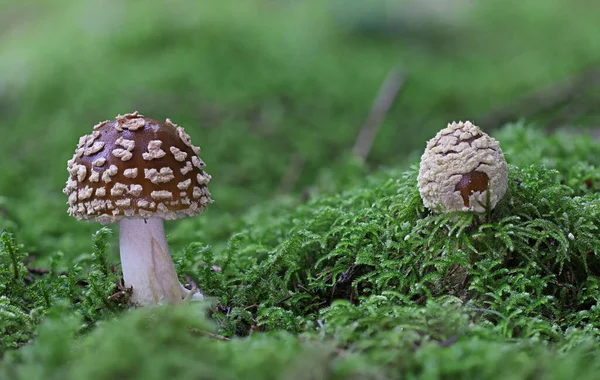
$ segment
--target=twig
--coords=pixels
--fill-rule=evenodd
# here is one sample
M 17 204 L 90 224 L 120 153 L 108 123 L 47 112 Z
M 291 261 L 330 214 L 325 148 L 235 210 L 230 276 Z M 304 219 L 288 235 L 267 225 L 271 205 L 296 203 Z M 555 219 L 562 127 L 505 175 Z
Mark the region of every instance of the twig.
M 298 284 L 297 287 L 301 289 L 307 293 L 310 294 L 312 294 L 312 292 L 304 286 L 302 284 Z
M 531 116 L 539 112 L 557 107 L 568 102 L 580 93 L 584 89 L 600 85 L 600 66 L 595 66 L 577 75 L 573 76 L 561 81 L 525 94 L 503 105 L 496 107 L 476 120 L 488 130 L 494 129 L 506 123 L 517 119 L 521 117 L 526 117 Z
M 29 273 L 37 274 L 39 275 L 46 274 L 50 273 L 50 270 L 45 268 L 40 268 L 28 266 L 26 266 L 26 270 L 27 269 Z
M 292 295 L 287 295 L 287 296 L 280 300 L 275 303 L 274 306 L 278 306 L 280 305 L 291 298 L 292 298 Z
M 363 125 L 353 148 L 353 155 L 363 160 L 366 159 L 370 151 L 381 124 L 390 108 L 404 84 L 406 79 L 406 74 L 396 68 L 390 71 L 380 88 L 376 98 L 373 103 L 367 119 Z
M 49 274 L 50 272 L 50 270 L 45 268 L 40 268 L 36 267 L 26 266 L 26 268 L 28 272 L 36 275 L 40 275 Z M 64 271 L 61 271 L 57 273 L 61 276 L 68 275 L 68 272 Z
M 451 336 L 451 337 L 444 340 L 438 342 L 439 346 L 443 347 L 447 347 L 451 346 L 457 342 L 458 340 L 458 336 Z
M 290 192 L 295 186 L 302 171 L 304 164 L 304 159 L 297 153 L 292 156 L 291 161 L 283 177 L 282 178 L 278 187 L 278 193 L 282 194 Z
M 126 296 L 131 293 L 132 288 L 129 288 L 129 290 L 119 290 L 115 293 L 107 297 L 108 300 L 113 300 L 121 298 Z
M 214 339 L 220 340 L 223 341 L 231 341 L 231 339 L 221 335 L 215 334 L 210 332 L 195 328 L 193 328 L 192 327 L 191 332 L 210 337 Z
M 549 133 L 554 132 L 560 128 L 582 116 L 584 114 L 595 109 L 596 105 L 591 102 L 586 102 L 582 93 L 573 99 L 570 103 L 566 105 L 554 115 L 552 119 L 547 124 L 547 132 Z
M 198 286 L 191 276 L 187 274 L 183 276 L 185 277 L 184 278 L 187 283 L 188 283 L 191 288 L 191 290 L 198 290 Z
M 589 132 L 592 137 L 596 140 L 600 140 L 600 126 L 596 127 L 591 128 Z

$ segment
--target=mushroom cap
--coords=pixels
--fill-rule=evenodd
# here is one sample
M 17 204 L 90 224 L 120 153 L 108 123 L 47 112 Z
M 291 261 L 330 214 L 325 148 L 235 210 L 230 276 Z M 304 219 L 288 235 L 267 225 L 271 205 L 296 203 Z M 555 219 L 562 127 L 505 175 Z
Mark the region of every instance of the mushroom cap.
M 113 223 L 125 217 L 159 217 L 171 220 L 202 213 L 212 200 L 206 185 L 212 177 L 203 170 L 205 164 L 197 155 L 201 149 L 191 144 L 190 136 L 183 129 L 168 119 L 164 122 L 145 117 L 137 112 L 117 116 L 115 120 L 102 122 L 96 125 L 92 133 L 81 137 L 74 155 L 68 162 L 69 177 L 63 192 L 68 195 L 68 213 L 80 220 L 90 220 L 102 223 Z
M 435 137 L 429 141 L 421 159 L 418 180 L 419 191 L 425 206 L 435 212 L 467 211 L 484 212 L 489 199 L 489 206 L 493 209 L 506 192 L 508 185 L 508 175 L 507 164 L 498 142 L 470 122 L 449 123 L 446 128 L 437 133 Z

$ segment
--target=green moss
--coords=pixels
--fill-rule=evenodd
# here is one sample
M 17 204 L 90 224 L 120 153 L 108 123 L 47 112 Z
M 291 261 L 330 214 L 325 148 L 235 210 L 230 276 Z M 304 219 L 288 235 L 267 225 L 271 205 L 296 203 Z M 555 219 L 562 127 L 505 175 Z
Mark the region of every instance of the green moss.
M 400 65 L 408 74 L 407 81 L 381 127 L 369 158 L 369 166 L 396 166 L 451 120 L 469 119 L 481 123 L 485 112 L 530 90 L 561 79 L 599 61 L 600 48 L 595 37 L 596 12 L 559 1 L 550 5 L 540 0 L 524 5 L 490 1 L 478 5 L 467 21 L 459 24 L 460 33 L 445 29 L 437 42 L 411 31 L 390 36 L 363 32 L 360 27 L 362 11 L 360 0 L 340 7 L 338 1 L 309 1 L 275 5 L 263 0 L 204 2 L 178 2 L 176 6 L 159 1 L 132 0 L 107 3 L 34 0 L 36 12 L 15 4 L 15 15 L 6 20 L 31 27 L 1 35 L 0 68 L 4 74 L 0 82 L 0 128 L 7 131 L 0 141 L 1 169 L 0 194 L 10 199 L 18 224 L 29 223 L 20 238 L 29 248 L 46 253 L 61 250 L 70 258 L 90 249 L 87 241 L 78 237 L 91 234 L 98 226 L 78 222 L 65 216 L 64 194 L 56 191 L 66 183 L 66 162 L 73 153 L 78 137 L 89 132 L 96 122 L 137 109 L 148 116 L 171 119 L 185 127 L 201 150 L 213 180 L 211 187 L 216 201 L 204 217 L 211 219 L 197 235 L 202 241 L 221 245 L 235 229 L 229 229 L 231 219 L 246 212 L 249 206 L 272 199 L 293 160 L 299 156 L 304 164 L 291 188 L 298 192 L 313 184 L 320 172 L 349 151 L 383 80 L 391 69 Z M 389 20 L 401 28 L 407 24 L 402 11 L 386 0 L 370 1 L 368 8 L 389 11 Z M 435 33 L 429 18 L 415 24 Z M 589 126 L 600 119 L 590 111 Z M 568 31 L 556 29 L 557 24 L 572 26 Z M 340 24 L 349 12 L 353 22 Z M 576 39 L 557 50 L 557 43 Z M 50 255 L 44 254 L 37 257 L 42 262 Z M 486 131 L 492 125 L 479 125 Z
M 107 241 L 111 230 L 102 229 L 93 236 L 94 246 L 93 254 L 89 257 L 81 257 L 75 262 L 64 262 L 62 253 L 56 253 L 50 261 L 50 268 L 26 267 L 27 253 L 22 252 L 22 246 L 16 243 L 12 234 L 8 232 L 0 232 L 0 288 L 2 296 L 0 298 L 0 331 L 2 335 L 0 342 L 0 357 L 9 349 L 19 348 L 28 342 L 34 334 L 36 327 L 50 309 L 57 303 L 65 301 L 70 302 L 73 308 L 81 314 L 86 324 L 84 328 L 90 328 L 99 320 L 109 318 L 126 303 L 121 299 L 111 300 L 107 299 L 117 291 L 117 277 L 113 269 L 109 268 L 106 257 Z M 67 265 L 69 269 L 65 271 L 59 270 L 59 265 L 63 266 Z
M 468 118 L 479 123 L 486 111 L 529 90 L 563 78 L 598 61 L 597 12 L 566 2 L 485 2 L 456 28 L 434 29 L 435 20 L 425 18 L 411 24 L 387 1 L 370 1 L 368 14 L 362 3 L 314 2 L 231 1 L 166 4 L 158 1 L 74 2 L 55 0 L 3 8 L 0 50 L 0 129 L 0 238 L 0 379 L 141 378 L 288 379 L 486 378 L 493 379 L 595 379 L 600 369 L 598 283 L 600 148 L 591 138 L 564 133 L 548 136 L 528 124 L 516 123 L 495 133 L 510 163 L 510 192 L 494 211 L 481 217 L 472 214 L 432 215 L 424 209 L 416 189 L 416 160 L 430 137 L 449 121 Z M 210 188 L 216 202 L 204 215 L 166 224 L 172 254 L 183 283 L 191 277 L 211 299 L 204 304 L 129 311 L 126 291 L 121 293 L 115 231 L 76 221 L 65 214 L 65 167 L 78 139 L 96 122 L 135 109 L 154 117 L 169 117 L 187 128 L 214 178 Z M 382 126 L 366 164 L 346 157 L 383 78 L 400 63 L 409 77 Z M 573 110 L 562 106 L 537 111 L 518 103 L 514 114 L 545 124 Z M 292 193 L 274 197 L 293 160 L 303 163 Z M 569 122 L 597 125 L 598 113 L 591 107 Z M 575 103 L 598 104 L 593 88 L 578 95 Z M 371 22 L 384 13 L 390 16 L 380 23 Z
M 119 319 L 103 323 L 82 339 L 73 339 L 82 322 L 81 315 L 64 305 L 57 305 L 40 327 L 38 340 L 22 349 L 20 357 L 10 357 L 1 364 L 0 375 L 13 379 L 110 379 L 114 378 L 159 379 L 171 376 L 183 379 L 349 379 L 426 378 L 446 378 L 527 379 L 533 377 L 556 379 L 578 378 L 594 379 L 599 368 L 598 362 L 589 360 L 598 354 L 597 345 L 582 333 L 574 332 L 568 335 L 567 342 L 553 348 L 536 339 L 508 342 L 495 338 L 485 328 L 472 323 L 474 315 L 462 312 L 459 302 L 449 300 L 417 309 L 387 305 L 381 299 L 368 301 L 362 311 L 344 302 L 338 302 L 330 308 L 331 314 L 352 316 L 356 322 L 347 325 L 345 319 L 328 318 L 329 332 L 308 332 L 298 336 L 285 332 L 255 334 L 250 338 L 237 338 L 227 341 L 214 333 L 214 325 L 204 319 L 204 305 L 187 305 L 131 311 Z M 360 342 L 352 343 L 346 339 L 358 331 L 362 330 Z
M 572 132 L 564 131 L 548 135 L 538 128 L 520 122 L 506 126 L 494 136 L 501 141 L 508 160 L 513 164 L 521 166 L 536 163 L 560 171 L 561 181 L 574 190 L 576 194 L 583 194 L 591 192 L 597 192 L 600 188 L 600 179 L 597 168 L 600 164 L 600 146 L 596 140 L 584 134 L 574 137 Z
M 599 203 L 595 195 L 574 196 L 571 188 L 560 184 L 559 173 L 541 166 L 532 166 L 523 170 L 511 165 L 509 194 L 487 219 L 482 220 L 473 213 L 430 215 L 423 207 L 416 188 L 416 171 L 384 173 L 392 179 L 374 180 L 351 191 L 316 199 L 281 217 L 265 231 L 260 214 L 248 222 L 252 227 L 234 237 L 229 250 L 204 264 L 208 267 L 217 265 L 222 271 L 207 271 L 198 281 L 227 308 L 228 318 L 222 317 L 225 331 L 230 333 L 244 331 L 252 324 L 252 311 L 257 310 L 257 324 L 272 328 L 300 330 L 307 319 L 315 320 L 322 309 L 338 298 L 360 303 L 362 297 L 385 294 L 393 302 L 417 306 L 429 299 L 451 294 L 470 307 L 494 310 L 495 314 L 486 315 L 507 337 L 529 335 L 528 328 L 535 322 L 535 334 L 544 333 L 547 339 L 555 336 L 554 328 L 582 327 L 590 321 L 597 320 L 596 298 L 599 242 L 596 237 L 600 214 Z
M 350 161 L 328 177 L 347 189 L 337 193 L 334 185 L 315 189 L 305 203 L 288 197 L 255 207 L 233 226 L 239 231 L 219 250 L 196 242 L 173 252 L 180 277 L 190 276 L 210 298 L 207 304 L 128 311 L 126 298 L 106 299 L 115 292 L 117 279 L 111 267 L 109 230 L 101 229 L 93 239 L 94 253 L 71 267 L 68 274 L 47 273 L 26 283 L 25 256 L 9 234 L 4 233 L 1 253 L 2 285 L 11 292 L 0 304 L 5 314 L 13 313 L 3 324 L 6 374 L 18 378 L 161 378 L 168 374 L 183 378 L 281 378 L 398 378 L 400 373 L 409 377 L 448 378 L 595 378 L 600 355 L 599 252 L 600 201 L 593 187 L 580 187 L 595 172 L 595 145 L 585 143 L 585 137 L 574 137 L 571 149 L 556 136 L 546 137 L 517 125 L 498 133 L 509 160 L 509 189 L 504 199 L 489 214 L 457 213 L 434 216 L 423 207 L 416 185 L 416 168 L 383 170 L 357 181 L 350 179 L 360 166 Z M 526 138 L 536 142 L 539 154 L 516 155 Z M 561 163 L 572 159 L 588 166 L 588 171 L 567 170 Z M 535 162 L 552 151 L 556 158 L 542 165 Z M 14 352 L 35 335 L 35 341 Z M 195 229 L 203 228 L 199 217 Z

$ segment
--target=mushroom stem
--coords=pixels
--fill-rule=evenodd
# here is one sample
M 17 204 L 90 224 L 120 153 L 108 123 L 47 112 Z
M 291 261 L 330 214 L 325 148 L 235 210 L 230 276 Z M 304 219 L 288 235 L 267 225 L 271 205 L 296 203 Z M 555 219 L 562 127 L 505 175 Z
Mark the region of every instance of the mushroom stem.
M 125 286 L 133 288 L 131 303 L 139 306 L 160 304 L 167 303 L 174 304 L 190 298 L 189 292 L 179 281 L 168 248 L 162 218 L 123 218 L 120 222 L 120 252 L 123 275 Z M 202 299 L 200 294 L 192 295 L 194 299 Z

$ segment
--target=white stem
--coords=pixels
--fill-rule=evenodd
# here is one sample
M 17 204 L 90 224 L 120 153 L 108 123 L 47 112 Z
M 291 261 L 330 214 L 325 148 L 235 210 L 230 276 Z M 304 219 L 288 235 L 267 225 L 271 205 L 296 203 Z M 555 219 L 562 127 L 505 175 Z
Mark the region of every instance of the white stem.
M 169 252 L 163 225 L 163 220 L 159 218 L 125 218 L 120 220 L 120 252 L 122 269 L 125 287 L 133 287 L 132 300 L 133 305 L 150 305 L 168 303 L 172 304 L 181 302 L 184 298 L 188 298 L 189 291 L 180 284 Z M 202 295 L 199 295 L 193 299 L 201 299 Z

